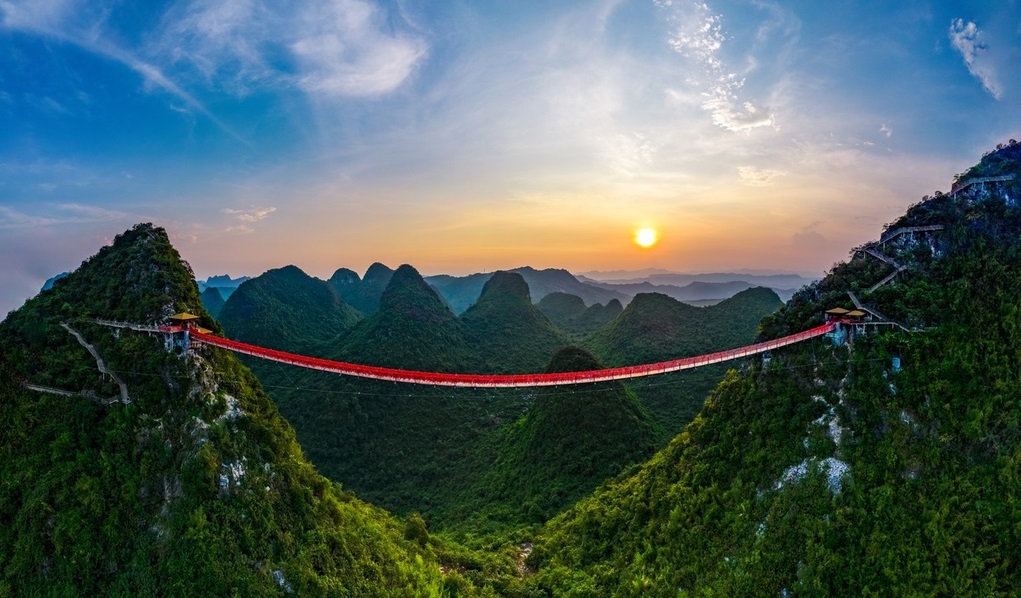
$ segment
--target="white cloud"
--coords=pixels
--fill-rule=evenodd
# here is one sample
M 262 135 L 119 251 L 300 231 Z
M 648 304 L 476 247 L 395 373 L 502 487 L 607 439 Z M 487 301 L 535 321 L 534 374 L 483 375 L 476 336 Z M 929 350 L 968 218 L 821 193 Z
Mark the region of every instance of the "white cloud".
M 303 35 L 290 46 L 303 68 L 298 82 L 305 91 L 354 96 L 376 95 L 392 91 L 407 79 L 426 54 L 426 45 L 422 40 L 410 36 L 384 33 L 379 26 L 376 8 L 361 0 L 339 0 L 331 3 L 313 4 L 306 9 L 301 19 Z
M 234 209 L 226 208 L 221 210 L 222 213 L 233 216 L 239 221 L 247 223 L 252 223 L 260 221 L 264 219 L 277 210 L 277 207 L 252 207 L 248 209 Z
M 8 0 L 0 0 L 0 14 L 3 18 L 1 23 L 5 26 L 12 29 L 33 30 L 54 29 L 59 27 L 70 17 L 81 10 L 81 3 L 77 0 L 30 0 L 26 1 Z
M 879 132 L 889 139 L 892 136 L 893 132 L 892 128 L 887 125 L 886 123 L 882 123 Z
M 982 58 L 987 48 L 982 41 L 982 33 L 974 22 L 968 21 L 959 18 L 952 21 L 949 30 L 949 35 L 952 45 L 961 55 L 966 66 L 971 74 L 981 82 L 984 88 L 994 99 L 999 100 L 1003 97 L 994 69 Z
M 604 140 L 604 153 L 610 163 L 617 172 L 627 175 L 631 175 L 641 171 L 652 163 L 658 148 L 656 144 L 648 135 L 641 133 L 634 133 L 630 134 L 618 134 Z
M 739 178 L 742 183 L 749 186 L 766 186 L 771 185 L 776 178 L 787 175 L 787 173 L 783 171 L 772 169 L 761 169 L 751 166 L 742 166 L 737 168 Z
M 419 37 L 393 30 L 379 8 L 365 0 L 310 0 L 297 10 L 289 5 L 258 0 L 193 0 L 167 11 L 159 32 L 146 51 L 153 57 L 168 56 L 176 65 L 193 67 L 210 85 L 222 85 L 227 91 L 242 96 L 261 88 L 284 88 L 296 86 L 309 93 L 333 96 L 372 96 L 391 92 L 407 80 L 427 54 L 427 44 Z
M 230 92 L 242 97 L 268 82 L 272 82 L 280 76 L 263 58 L 264 47 L 271 38 L 282 33 L 278 18 L 255 0 L 223 1 L 183 3 L 172 8 L 164 15 L 160 31 L 150 43 L 145 53 L 154 57 L 165 56 L 175 65 L 195 68 L 208 84 L 222 85 Z
M 130 214 L 123 212 L 100 207 L 74 203 L 66 203 L 56 206 L 68 214 L 73 214 L 78 221 L 95 222 L 113 221 L 132 218 Z
M 704 82 L 692 81 L 696 84 L 703 84 L 705 89 L 702 93 L 702 108 L 710 114 L 714 124 L 729 131 L 745 131 L 760 127 L 777 127 L 775 116 L 768 106 L 760 106 L 748 100 L 741 101 L 739 94 L 745 83 L 745 78 L 738 73 L 730 72 L 720 53 L 726 38 L 723 32 L 721 15 L 714 14 L 705 2 L 695 2 L 690 13 L 676 12 L 670 19 L 676 30 L 667 42 L 675 52 L 692 59 L 703 69 Z M 749 69 L 753 69 L 757 63 L 754 57 L 748 56 Z M 663 8 L 675 6 L 670 2 L 660 2 L 656 4 Z M 761 37 L 769 33 L 767 28 L 759 32 Z

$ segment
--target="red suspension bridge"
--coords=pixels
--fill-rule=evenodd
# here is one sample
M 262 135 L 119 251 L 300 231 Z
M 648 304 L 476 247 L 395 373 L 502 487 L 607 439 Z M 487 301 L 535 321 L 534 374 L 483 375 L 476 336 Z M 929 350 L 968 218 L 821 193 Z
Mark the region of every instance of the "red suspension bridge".
M 378 380 L 425 385 L 467 387 L 528 387 L 566 385 L 631 379 L 696 368 L 762 353 L 815 338 L 834 331 L 840 323 L 835 321 L 802 332 L 772 340 L 723 351 L 649 364 L 575 372 L 524 374 L 467 374 L 415 371 L 349 363 L 306 356 L 257 346 L 216 336 L 192 326 L 160 326 L 160 332 L 188 332 L 192 344 L 205 344 L 264 359 L 300 367 L 338 374 Z

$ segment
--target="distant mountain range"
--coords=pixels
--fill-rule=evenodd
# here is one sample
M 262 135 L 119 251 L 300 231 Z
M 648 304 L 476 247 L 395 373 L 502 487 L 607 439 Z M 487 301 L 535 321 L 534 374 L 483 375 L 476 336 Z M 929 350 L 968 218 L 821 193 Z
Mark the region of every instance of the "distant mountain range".
M 509 270 L 509 272 L 520 274 L 527 284 L 531 294 L 532 301 L 538 302 L 551 293 L 558 292 L 571 294 L 582 298 L 586 305 L 605 304 L 615 299 L 623 303 L 629 302 L 632 296 L 610 288 L 583 282 L 566 270 L 552 268 L 540 270 L 526 266 Z M 479 297 L 486 282 L 494 275 L 490 272 L 458 277 L 446 275 L 429 276 L 425 278 L 426 282 L 435 287 L 449 304 L 455 313 L 461 313 L 470 307 Z
M 226 274 L 221 275 L 215 275 L 210 277 L 204 281 L 200 280 L 196 280 L 200 294 L 210 289 L 214 289 L 219 292 L 221 299 L 225 301 L 241 284 L 251 279 L 249 276 L 242 276 L 236 279 Z M 211 295 L 203 295 L 203 301 L 207 308 L 214 307 L 213 311 L 218 311 L 219 307 L 214 297 Z M 207 304 L 206 300 L 207 298 L 212 299 Z
M 718 282 L 738 280 L 755 281 L 764 285 L 779 281 L 770 279 L 781 279 L 787 277 L 810 282 L 819 279 L 822 275 L 798 273 L 782 270 L 740 269 L 724 272 L 703 272 L 699 273 L 683 272 L 676 272 L 659 268 L 647 268 L 638 270 L 586 271 L 575 274 L 581 279 L 612 283 L 649 281 L 654 282 L 664 282 L 676 284 L 684 284 L 695 281 Z
M 730 297 L 739 292 L 754 287 L 772 288 L 783 301 L 787 301 L 799 289 L 812 283 L 814 279 L 792 273 L 768 274 L 757 274 L 740 272 L 695 274 L 658 271 L 642 271 L 635 273 L 617 271 L 607 273 L 591 272 L 586 275 L 577 275 L 580 282 L 634 296 L 640 293 L 658 292 L 682 301 L 698 305 L 705 305 Z M 629 274 L 641 274 L 636 277 Z
M 783 302 L 787 300 L 798 290 L 814 280 L 796 273 L 775 273 L 771 274 L 740 272 L 691 274 L 652 269 L 632 271 L 590 272 L 578 276 L 564 269 L 540 269 L 524 266 L 508 271 L 520 274 L 528 285 L 532 302 L 539 303 L 548 295 L 558 293 L 573 295 L 582 299 L 585 306 L 608 305 L 614 300 L 625 306 L 638 294 L 656 292 L 696 306 L 711 305 L 750 288 L 765 287 L 774 290 Z M 373 263 L 362 277 L 348 268 L 339 268 L 327 282 L 339 297 L 365 315 L 373 314 L 379 307 L 380 298 L 393 273 L 392 269 L 382 263 Z M 462 276 L 444 275 L 425 276 L 424 281 L 434 288 L 455 314 L 461 314 L 478 300 L 486 283 L 493 275 L 493 271 Z M 220 275 L 198 282 L 200 292 L 216 287 L 225 301 L 248 277 L 232 278 L 228 275 Z M 211 303 L 206 307 L 218 312 L 219 306 Z
M 200 280 L 196 281 L 199 286 L 200 290 L 209 287 L 232 288 L 236 288 L 252 277 L 246 276 L 242 276 L 235 279 L 225 273 L 223 275 L 215 275 L 210 277 L 204 281 Z

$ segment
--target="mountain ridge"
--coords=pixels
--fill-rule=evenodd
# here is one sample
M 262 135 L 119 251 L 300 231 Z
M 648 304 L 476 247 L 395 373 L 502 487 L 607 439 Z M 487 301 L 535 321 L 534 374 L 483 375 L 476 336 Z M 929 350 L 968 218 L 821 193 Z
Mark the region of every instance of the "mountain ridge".
M 432 552 L 405 536 L 405 524 L 333 486 L 306 462 L 290 428 L 249 371 L 234 356 L 220 350 L 182 351 L 155 335 L 99 326 L 92 318 L 156 324 L 177 311 L 197 313 L 201 325 L 218 330 L 220 326 L 203 310 L 191 270 L 170 243 L 165 230 L 142 223 L 120 235 L 52 289 L 34 297 L 0 323 L 0 473 L 5 482 L 0 487 L 0 594 L 244 595 L 349 593 L 371 595 L 439 592 L 444 582 Z M 20 381 L 30 381 L 45 390 L 28 390 Z M 114 395 L 118 401 L 95 400 Z

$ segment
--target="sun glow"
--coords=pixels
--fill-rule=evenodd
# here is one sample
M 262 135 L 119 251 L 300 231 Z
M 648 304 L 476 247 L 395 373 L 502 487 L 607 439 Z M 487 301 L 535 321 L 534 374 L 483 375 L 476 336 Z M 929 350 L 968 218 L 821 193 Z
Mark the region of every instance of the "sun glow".
M 643 228 L 636 231 L 635 237 L 635 241 L 639 246 L 647 248 L 656 243 L 658 236 L 656 230 L 649 228 Z

